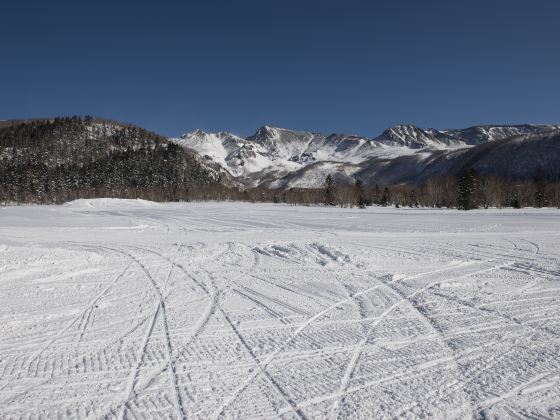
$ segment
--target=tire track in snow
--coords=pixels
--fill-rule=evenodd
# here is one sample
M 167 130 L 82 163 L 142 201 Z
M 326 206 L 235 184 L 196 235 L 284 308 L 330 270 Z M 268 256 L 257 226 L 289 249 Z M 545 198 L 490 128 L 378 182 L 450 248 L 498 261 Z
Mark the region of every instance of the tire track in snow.
M 166 257 L 151 250 L 145 250 L 154 253 L 169 261 L 181 270 L 189 278 L 193 279 L 206 292 L 215 304 L 214 308 L 221 313 L 234 333 L 238 338 L 247 351 L 259 371 L 260 371 L 264 374 L 268 381 L 278 392 L 284 401 L 286 401 L 293 410 L 297 417 L 304 419 L 306 418 L 303 412 L 298 409 L 295 403 L 287 394 L 280 384 L 266 371 L 245 340 L 227 314 L 221 307 L 219 303 L 219 297 L 222 292 L 226 290 L 234 279 L 229 279 L 222 291 L 218 292 L 216 287 L 212 281 L 212 275 L 210 272 L 206 272 L 209 279 L 209 285 L 202 287 L 203 283 L 193 277 L 182 265 L 170 260 Z M 259 259 L 255 257 L 253 267 L 259 264 Z M 231 242 L 228 247 L 228 251 L 231 250 Z M 219 412 L 216 416 L 217 418 L 223 413 Z
M 174 393 L 176 408 L 180 419 L 186 418 L 179 389 L 175 365 L 173 361 L 172 347 L 169 329 L 166 312 L 165 300 L 159 286 L 147 269 L 138 259 L 131 254 L 127 253 L 142 269 L 153 286 L 158 296 L 159 304 L 154 319 L 161 313 L 161 317 L 164 331 L 164 338 L 169 367 L 168 368 L 170 379 L 174 389 Z M 123 406 L 126 407 L 130 398 L 127 401 Z M 171 273 L 171 268 L 168 273 L 168 277 Z M 145 354 L 145 348 L 144 346 L 143 354 Z M 134 387 L 133 385 L 132 391 L 134 391 Z
M 372 327 L 368 328 L 363 322 L 359 322 L 362 330 L 362 339 L 354 346 L 354 349 L 344 371 L 338 390 L 338 397 L 335 398 L 331 406 L 330 413 L 330 419 L 337 419 L 338 413 L 341 409 L 344 402 L 344 396 L 348 387 L 351 377 L 352 377 L 363 349 L 368 341 L 369 331 Z M 332 251 L 325 247 L 314 244 L 307 248 L 322 261 L 324 266 L 330 262 L 325 259 L 326 256 L 331 261 L 339 261 L 340 256 L 338 251 Z M 362 320 L 366 318 L 364 310 L 357 297 L 356 299 L 350 299 Z M 334 278 L 337 284 L 342 287 L 347 297 L 351 297 L 352 292 L 345 283 L 339 280 L 337 274 L 334 272 Z M 349 257 L 345 255 L 347 261 Z
M 293 289 L 284 285 L 275 282 L 258 275 L 251 273 L 251 270 L 247 270 L 247 276 L 248 276 L 263 283 L 265 283 L 279 289 L 286 291 L 299 297 L 304 296 L 305 298 L 315 302 L 319 304 L 323 304 L 323 301 L 319 299 L 315 296 L 310 295 L 308 290 L 296 287 Z M 310 313 L 306 313 L 307 317 Z
M 68 360 L 67 367 L 60 372 L 61 374 L 70 375 L 72 370 L 76 367 L 76 363 L 83 362 L 85 354 L 96 355 L 108 348 L 110 348 L 123 340 L 144 324 L 150 317 L 146 317 L 138 321 L 138 323 L 128 330 L 122 335 L 117 337 L 113 340 L 105 347 L 93 352 L 81 353 L 71 359 Z M 12 402 L 16 400 L 20 397 L 35 389 L 43 386 L 53 381 L 58 377 L 52 376 L 50 378 L 30 386 L 3 401 L 2 403 L 7 404 L 8 402 Z M 10 384 L 8 383 L 0 388 L 0 391 Z
M 153 250 L 141 248 L 148 252 L 155 254 L 170 262 L 182 271 L 183 271 L 187 278 L 190 278 L 210 296 L 213 304 L 212 309 L 208 317 L 205 317 L 205 321 L 202 323 L 201 328 L 197 329 L 196 333 L 199 333 L 208 321 L 210 316 L 216 308 L 225 317 L 232 328 L 235 328 L 225 313 L 218 304 L 218 296 L 215 285 L 211 284 L 209 288 L 189 273 L 186 270 L 181 264 L 171 260 L 165 256 L 154 251 Z M 270 382 L 279 392 L 284 400 L 291 404 L 293 404 L 285 392 L 273 378 L 267 373 Z M 253 358 L 254 362 L 260 367 L 260 363 L 249 348 L 237 329 L 233 330 L 238 336 Z M 163 369 L 156 373 L 141 392 L 149 387 L 156 377 L 164 371 L 167 366 L 166 364 Z M 255 258 L 253 266 L 254 267 L 259 264 L 259 259 Z M 294 411 L 299 417 L 304 418 L 303 413 L 298 413 L 297 410 Z M 184 348 L 186 348 L 195 337 L 194 334 Z M 233 280 L 231 278 L 224 289 L 227 289 Z M 231 250 L 231 242 L 228 246 L 228 250 L 224 252 L 224 254 Z M 211 275 L 208 271 L 207 275 L 211 278 Z M 180 357 L 180 353 L 175 358 L 177 359 Z M 213 296 L 209 290 L 214 291 Z
M 518 242 L 507 239 L 501 239 L 510 245 L 516 252 L 512 254 L 502 249 L 501 253 L 483 251 L 486 247 L 481 244 L 474 245 L 468 244 L 472 249 L 458 248 L 452 248 L 454 251 L 450 254 L 464 258 L 493 259 L 505 261 L 515 260 L 515 263 L 506 269 L 514 272 L 527 274 L 540 279 L 547 280 L 558 281 L 560 277 L 560 272 L 536 266 L 538 261 L 534 258 L 538 258 L 542 261 L 549 261 L 557 264 L 557 260 L 551 257 L 541 256 L 539 244 L 525 239 L 520 240 L 527 242 L 534 248 L 530 258 L 519 253 L 522 252 L 526 253 L 530 251 L 519 246 Z M 451 252 L 449 248 L 440 246 L 432 248 L 438 250 L 441 254 L 446 255 Z
M 540 252 L 540 248 L 538 244 L 534 242 L 530 241 L 526 239 L 524 239 L 524 241 L 529 243 L 530 244 L 534 247 L 534 251 L 533 255 L 537 256 Z
M 421 312 L 417 310 L 410 301 L 411 298 L 427 290 L 435 285 L 479 274 L 501 268 L 503 267 L 500 265 L 457 276 L 451 279 L 441 280 L 431 283 L 408 295 L 402 295 L 390 287 L 390 290 L 398 294 L 399 300 L 387 309 L 369 326 L 370 330 L 378 326 L 382 320 L 403 303 L 408 302 L 409 305 L 424 318 Z M 339 409 L 347 392 L 349 382 L 355 369 L 360 355 L 368 341 L 367 335 L 356 347 L 352 357 L 348 365 L 343 378 L 341 387 L 334 397 L 334 401 L 331 407 L 331 419 Z M 446 359 L 454 364 L 456 370 L 459 368 L 453 352 L 449 348 L 449 355 Z M 436 273 L 447 270 L 442 269 L 436 270 L 432 273 L 420 274 L 406 278 L 406 280 Z M 441 333 L 435 327 L 429 323 L 430 328 L 443 340 Z M 456 264 L 449 268 L 455 268 L 463 264 Z M 389 288 L 388 284 L 384 283 L 385 286 Z M 448 348 L 447 343 L 444 347 Z M 403 281 L 403 278 L 398 281 Z
M 495 343 L 485 343 L 474 350 L 463 350 L 455 354 L 455 357 L 445 356 L 418 364 L 414 364 L 403 371 L 380 378 L 369 380 L 355 385 L 349 386 L 345 392 L 336 391 L 332 393 L 319 395 L 300 402 L 298 403 L 298 407 L 302 408 L 341 398 L 347 395 L 355 393 L 374 386 L 393 384 L 403 379 L 413 379 L 420 378 L 432 369 L 437 367 L 444 368 L 455 363 L 457 359 L 469 356 L 473 353 L 481 348 L 491 347 L 495 346 Z M 285 414 L 286 410 L 280 410 L 279 414 Z M 452 333 L 447 337 L 453 337 Z M 356 346 L 350 346 L 350 350 Z M 394 418 L 401 418 L 395 415 Z
M 487 245 L 485 243 L 471 244 L 464 244 L 464 247 L 452 247 L 439 244 L 434 244 L 426 251 L 421 251 L 421 255 L 432 255 L 435 249 L 442 255 L 450 255 L 455 257 L 459 257 L 463 259 L 470 259 L 477 258 L 482 260 L 487 259 L 507 261 L 516 260 L 518 264 L 522 261 L 526 263 L 535 264 L 534 256 L 540 255 L 540 251 L 536 251 L 539 245 L 525 239 L 522 240 L 531 244 L 535 249 L 531 257 L 520 255 L 518 251 L 527 251 L 520 247 L 517 242 L 506 239 L 502 240 L 514 247 L 508 249 L 517 251 L 514 253 L 510 253 L 506 250 L 501 248 L 499 253 L 497 253 L 495 244 Z M 401 248 L 395 245 L 392 245 L 397 252 L 410 253 L 409 249 Z M 485 251 L 488 247 L 495 252 Z M 539 258 L 547 258 L 542 256 Z
M 287 402 L 296 416 L 301 419 L 306 419 L 306 417 L 302 411 L 298 408 L 296 403 L 292 400 L 277 380 L 266 371 L 244 338 L 235 326 L 225 311 L 221 307 L 218 299 L 218 309 L 248 353 L 251 357 L 252 361 L 256 364 L 257 368 L 264 376 L 267 380 L 279 393 L 284 401 Z M 218 414 L 218 418 L 223 412 L 223 411 Z
M 339 301 L 323 310 L 317 313 L 296 329 L 294 333 L 279 347 L 262 363 L 262 368 L 264 369 L 277 357 L 279 353 L 287 347 L 290 343 L 294 341 L 297 336 L 313 322 L 332 310 L 348 302 L 358 296 L 381 287 L 377 285 L 357 293 L 350 297 Z M 245 380 L 223 404 L 215 410 L 211 418 L 218 418 L 229 405 L 234 402 L 237 397 L 254 381 L 261 371 L 257 370 L 250 374 Z
M 207 286 L 202 282 L 193 276 L 186 270 L 184 266 L 177 262 L 170 259 L 166 256 L 151 249 L 147 248 L 136 247 L 137 249 L 151 253 L 172 264 L 185 274 L 186 278 L 191 279 L 195 284 L 198 287 L 209 297 L 208 303 L 202 315 L 194 326 L 190 335 L 186 342 L 180 348 L 176 349 L 173 359 L 174 363 L 178 362 L 188 347 L 200 334 L 206 326 L 212 316 L 215 312 L 217 305 L 217 293 L 209 293 Z M 169 368 L 169 362 L 167 362 L 162 369 L 155 373 L 144 388 L 138 392 L 140 393 L 148 389 L 158 376 L 162 374 L 165 370 Z M 232 244 L 228 243 L 227 249 L 223 251 L 219 254 L 222 256 L 228 253 L 232 249 Z M 254 266 L 258 265 L 258 261 L 256 258 Z
M 450 364 L 453 360 L 449 357 L 442 357 L 440 358 L 416 365 L 411 369 L 383 377 L 363 382 L 357 385 L 349 386 L 343 393 L 339 390 L 328 394 L 324 394 L 313 397 L 298 403 L 299 408 L 303 408 L 319 404 L 333 400 L 338 400 L 346 396 L 363 390 L 375 386 L 387 384 L 392 384 L 404 379 L 420 378 L 428 371 L 436 367 L 444 367 Z M 286 414 L 286 410 L 280 410 L 279 415 Z
M 496 405 L 513 398 L 517 398 L 523 395 L 527 395 L 536 392 L 553 387 L 560 382 L 560 371 L 556 371 L 552 372 L 547 372 L 534 376 L 527 381 L 502 394 L 501 394 L 478 403 L 477 410 L 478 410 L 477 415 L 481 418 L 486 418 L 485 411 Z M 544 383 L 539 386 L 538 383 L 550 378 L 550 381 Z
M 500 361 L 505 359 L 515 350 L 519 348 L 524 337 L 522 336 L 517 336 L 509 346 L 508 349 L 503 352 L 494 354 L 488 359 L 484 365 L 480 366 L 474 366 L 464 372 L 463 376 L 465 380 L 461 382 L 456 381 L 455 383 L 450 384 L 447 390 L 448 392 L 442 396 L 447 397 L 459 387 L 464 387 L 478 378 L 483 373 L 489 370 Z M 530 325 L 520 324 L 518 322 L 511 320 L 521 326 L 531 328 L 537 332 L 526 340 L 530 342 L 532 336 L 543 333 L 538 328 L 534 328 Z M 416 403 L 408 407 L 399 413 L 398 416 L 411 411 L 414 407 L 418 405 L 418 401 Z M 431 398 L 423 401 L 432 404 L 436 401 L 433 397 L 434 392 L 433 391 L 428 394 Z M 549 332 L 545 331 L 549 336 L 551 336 Z M 496 315 L 503 315 L 496 312 Z
M 156 320 L 160 312 L 161 306 L 158 301 L 154 313 L 146 330 L 140 350 L 137 356 L 136 363 L 127 382 L 124 394 L 125 398 L 120 411 L 117 417 L 124 420 L 127 409 L 130 401 L 134 400 L 134 391 L 141 365 L 144 363 L 144 359 L 148 343 L 152 335 Z
M 374 321 L 368 326 L 362 324 L 364 337 L 357 345 L 348 364 L 343 377 L 339 391 L 339 395 L 343 396 L 346 389 L 355 369 L 360 355 L 368 341 L 368 337 L 371 333 L 371 330 L 377 326 L 383 320 L 384 316 L 383 312 L 380 316 L 376 317 Z M 427 274 L 422 273 L 404 278 L 405 279 L 396 279 L 393 281 L 401 281 L 408 280 L 428 275 L 435 274 L 441 271 L 447 271 L 465 264 L 463 263 L 459 263 L 448 267 L 432 271 Z M 338 411 L 341 401 L 337 400 L 333 404 L 331 414 L 331 418 L 336 417 L 336 412 Z M 384 283 L 385 287 L 395 294 L 395 290 Z M 399 299 L 403 299 L 405 296 L 398 295 Z
M 105 295 L 107 291 L 117 283 L 132 263 L 128 263 L 124 268 L 122 272 L 96 297 L 91 300 L 87 308 L 76 318 L 83 320 L 85 315 L 99 299 Z M 35 389 L 43 386 L 55 380 L 54 376 L 51 377 L 43 381 L 38 382 L 7 398 L 4 402 L 6 404 L 14 401 Z M 97 354 L 104 349 L 102 349 L 92 353 L 90 352 L 79 354 L 73 358 L 68 360 L 66 369 L 60 372 L 62 373 L 69 374 L 77 362 L 83 362 L 85 354 Z M 107 346 L 111 347 L 138 328 L 147 320 L 143 319 L 136 325 L 122 336 L 117 338 Z M 84 248 L 88 249 L 93 248 L 97 251 L 101 248 L 88 245 L 80 245 L 72 243 L 65 243 L 73 247 Z M 67 325 L 52 341 L 49 345 L 52 345 L 64 332 L 68 330 L 71 325 Z M 44 347 L 41 353 L 45 351 Z
M 464 380 L 460 381 L 456 380 L 448 384 L 445 394 L 440 395 L 440 399 L 447 398 L 459 388 L 463 389 L 469 384 L 479 378 L 481 374 L 489 370 L 500 361 L 506 359 L 513 350 L 517 348 L 523 337 L 516 337 L 510 345 L 507 350 L 499 353 L 495 353 L 488 359 L 484 365 L 480 366 L 474 366 L 464 372 L 463 375 Z M 424 405 L 430 406 L 434 405 L 437 399 L 436 396 L 436 390 L 428 391 L 423 400 Z M 418 400 L 407 406 L 403 407 L 401 411 L 397 413 L 395 417 L 399 418 L 410 412 L 420 404 Z M 494 347 L 496 343 L 492 343 L 484 345 L 488 347 Z
M 80 324 L 88 312 L 91 312 L 93 306 L 122 276 L 130 264 L 124 268 L 124 269 L 100 294 L 89 302 L 84 310 L 82 311 L 61 329 L 40 349 L 32 356 L 27 364 L 27 369 L 30 368 L 32 363 L 34 362 L 51 346 L 67 331 L 77 322 L 80 320 Z M 18 378 L 20 378 L 22 373 L 23 373 L 24 369 L 20 369 Z M 89 320 L 89 314 L 88 317 Z
M 428 317 L 415 301 L 408 296 L 405 295 L 400 291 L 387 284 L 387 289 L 391 291 L 405 302 L 418 316 L 422 323 L 428 326 L 429 329 L 435 333 L 444 349 L 455 372 L 459 376 L 461 376 L 461 372 L 457 357 L 456 357 L 455 353 L 448 343 L 448 339 L 429 316 Z M 480 271 L 474 273 L 461 276 L 457 278 L 446 280 L 443 282 L 454 281 L 460 278 L 470 277 L 472 275 L 480 274 Z M 425 288 L 424 292 L 428 292 L 433 286 Z M 468 395 L 463 391 L 464 397 Z M 464 399 L 468 402 L 468 397 Z
M 369 336 L 374 329 L 393 311 L 402 304 L 406 303 L 419 315 L 422 320 L 427 322 L 431 330 L 435 332 L 442 342 L 450 355 L 450 360 L 454 360 L 454 356 L 452 351 L 448 346 L 440 331 L 437 330 L 414 305 L 411 301 L 411 298 L 435 285 L 482 273 L 487 271 L 497 269 L 494 267 L 487 269 L 479 270 L 473 273 L 464 274 L 454 278 L 431 283 L 408 295 L 404 295 L 389 285 L 394 282 L 408 280 L 434 274 L 464 265 L 468 263 L 460 263 L 444 269 L 439 269 L 424 275 L 422 273 L 402 279 L 395 280 L 389 283 L 383 283 L 383 286 L 397 296 L 399 300 L 387 309 L 368 326 L 363 326 L 366 330 L 364 337 L 356 347 L 346 369 L 336 398 L 331 407 L 331 418 L 336 418 L 336 415 L 344 401 L 344 397 L 350 381 L 354 373 L 357 363 L 362 352 L 369 340 Z M 455 360 L 455 366 L 458 370 L 458 366 Z
M 538 275 L 547 275 L 556 278 L 560 277 L 560 273 L 544 269 L 544 268 L 537 269 L 535 266 L 535 256 L 540 255 L 540 248 L 536 243 L 523 239 L 523 241 L 528 242 L 535 248 L 532 254 L 532 257 L 523 256 L 518 253 L 511 254 L 509 253 L 501 254 L 484 251 L 480 245 L 475 246 L 471 245 L 470 246 L 476 249 L 457 249 L 456 252 L 460 253 L 463 257 L 487 259 L 500 259 L 503 261 L 511 261 L 512 259 L 516 260 L 512 266 L 517 268 L 524 269 Z M 523 249 L 518 246 L 516 242 L 507 240 L 506 241 L 513 245 L 515 250 L 523 251 Z M 449 252 L 449 249 L 443 248 L 438 250 L 443 253 Z M 550 258 L 539 256 L 541 260 L 551 259 Z
M 159 371 L 155 373 L 144 388 L 139 390 L 137 394 L 142 392 L 149 388 L 158 376 L 167 370 L 172 369 L 175 378 L 174 385 L 180 402 L 181 412 L 181 417 L 186 418 L 182 402 L 180 399 L 180 392 L 177 384 L 175 364 L 193 340 L 195 340 L 205 327 L 216 310 L 217 304 L 217 294 L 209 292 L 207 286 L 203 283 L 189 274 L 184 267 L 184 266 L 162 254 L 148 248 L 134 247 L 139 250 L 153 254 L 168 262 L 173 266 L 178 268 L 200 288 L 209 298 L 208 304 L 205 309 L 202 315 L 199 319 L 186 343 L 177 351 L 175 355 L 170 354 L 170 357 L 165 365 Z
M 484 312 L 492 314 L 521 327 L 530 329 L 536 332 L 536 334 L 543 334 L 547 336 L 551 343 L 557 342 L 559 337 L 556 333 L 550 331 L 546 328 L 523 323 L 514 317 L 504 314 L 499 311 L 487 308 L 483 308 L 462 300 L 458 298 L 449 296 L 433 291 L 430 294 L 438 296 L 444 299 L 480 312 Z M 470 376 L 471 380 L 464 383 L 469 383 L 480 374 L 488 370 L 499 361 L 505 359 L 505 355 L 496 355 L 489 360 L 492 362 L 496 359 L 496 363 L 489 363 L 478 370 L 475 371 L 475 375 L 471 374 Z M 517 396 L 517 387 L 516 387 L 510 391 L 504 392 L 503 397 L 492 398 L 488 400 L 493 405 L 503 399 L 508 399 Z M 478 416 L 482 416 L 484 410 L 490 408 L 484 403 L 479 403 L 476 410 L 473 407 L 473 412 L 478 411 Z M 505 354 L 508 354 L 520 346 L 516 344 L 510 347 Z M 519 343 L 520 339 L 516 339 L 516 343 Z M 456 389 L 457 385 L 452 389 Z
M 233 289 L 234 292 L 246 299 L 252 302 L 263 309 L 266 312 L 274 318 L 280 319 L 284 316 L 283 315 L 275 311 L 271 308 L 262 302 L 257 299 L 252 297 L 245 293 L 237 289 Z
M 167 291 L 168 284 L 174 267 L 173 263 L 172 265 L 171 263 L 164 282 L 163 289 L 165 291 Z M 183 245 L 184 244 L 180 243 L 177 248 L 173 257 L 174 262 L 175 261 Z
M 361 352 L 359 349 L 366 345 L 368 332 L 366 325 L 362 322 L 360 322 L 360 327 L 362 331 L 362 339 L 357 344 L 345 369 L 345 371 L 339 386 L 339 391 L 343 394 L 346 389 L 347 389 L 350 378 L 354 370 Z M 331 407 L 330 416 L 331 419 L 335 419 L 341 407 L 343 400 L 341 399 L 335 399 Z M 357 298 L 351 300 L 359 316 L 362 321 L 366 318 L 367 314 Z M 351 298 L 352 294 L 352 290 L 340 280 L 335 272 L 334 277 L 336 282 L 345 292 L 347 298 Z
M 294 313 L 304 316 L 310 316 L 309 312 L 300 309 L 279 299 L 269 296 L 254 289 L 250 287 L 244 286 L 240 286 L 245 292 L 253 295 L 257 298 L 262 300 L 263 299 L 271 302 L 278 306 L 285 308 Z
M 365 333 L 364 336 L 359 342 L 356 346 L 348 363 L 345 370 L 339 387 L 338 392 L 339 397 L 335 398 L 332 404 L 330 412 L 330 419 L 336 419 L 344 401 L 344 397 L 345 395 L 351 378 L 357 365 L 357 363 L 362 351 L 366 344 L 368 339 Z
M 504 268 L 510 266 L 515 263 L 510 261 L 510 262 L 498 264 L 498 265 L 476 271 L 472 273 L 464 274 L 450 279 L 444 280 L 439 280 L 428 284 L 419 289 L 403 298 L 403 299 L 390 307 L 386 312 L 394 310 L 398 306 L 406 301 L 410 301 L 410 299 L 421 293 L 426 291 L 437 285 L 458 280 L 464 278 Z M 462 387 L 463 383 L 464 382 L 454 381 L 454 392 L 458 387 Z M 402 415 L 404 412 L 408 412 L 419 403 L 417 401 L 412 407 L 400 413 L 398 416 Z M 435 389 L 434 391 L 429 392 L 428 395 L 437 393 Z
M 97 296 L 90 302 L 89 307 L 86 314 L 80 323 L 80 334 L 78 338 L 77 345 L 79 346 L 82 340 L 90 320 L 91 315 L 94 309 L 94 307 L 109 290 L 120 280 L 132 263 L 132 261 L 124 267 L 124 268 L 106 288 Z
M 113 251 L 125 256 L 133 261 L 141 268 L 149 282 L 152 286 L 156 296 L 157 303 L 152 320 L 145 336 L 143 345 L 138 357 L 136 365 L 132 375 L 129 378 L 125 392 L 125 400 L 119 404 L 121 407 L 119 418 L 124 420 L 126 410 L 130 408 L 130 403 L 135 397 L 135 387 L 138 377 L 140 367 L 143 362 L 147 345 L 152 334 L 157 317 L 161 314 L 162 326 L 164 330 L 164 343 L 168 357 L 168 360 L 172 361 L 171 348 L 171 344 L 165 306 L 164 298 L 160 288 L 143 263 L 133 255 L 126 251 L 110 247 L 102 247 L 105 249 Z M 177 410 L 180 418 L 185 418 L 184 411 L 178 387 L 174 364 L 170 363 L 168 369 L 174 390 L 174 396 Z M 110 408 L 111 412 L 114 409 Z
M 331 311 L 349 302 L 357 297 L 364 295 L 383 286 L 383 282 L 374 286 L 367 288 L 348 297 L 340 300 L 320 311 L 311 317 L 299 327 L 292 334 L 288 339 L 266 358 L 263 364 L 262 363 L 264 369 L 289 345 L 308 327 L 315 321 Z M 260 371 L 255 371 L 247 377 L 234 392 L 232 396 L 223 403 L 214 413 L 213 418 L 219 417 L 219 416 L 252 382 L 255 378 L 259 375 Z M 434 270 L 427 272 L 418 274 L 412 277 L 417 278 L 424 275 L 428 275 L 443 271 L 444 271 L 457 267 L 455 266 Z M 381 314 L 380 320 L 390 312 Z
M 435 292 L 431 292 L 432 294 L 442 298 L 447 301 L 451 301 L 462 306 L 464 306 L 477 311 L 489 313 L 497 316 L 503 319 L 513 323 L 519 326 L 532 329 L 538 332 L 543 333 L 551 338 L 556 339 L 560 338 L 560 336 L 544 327 L 535 326 L 531 324 L 527 323 L 523 323 L 517 318 L 503 313 L 497 310 L 475 305 L 459 298 L 446 295 L 441 293 Z

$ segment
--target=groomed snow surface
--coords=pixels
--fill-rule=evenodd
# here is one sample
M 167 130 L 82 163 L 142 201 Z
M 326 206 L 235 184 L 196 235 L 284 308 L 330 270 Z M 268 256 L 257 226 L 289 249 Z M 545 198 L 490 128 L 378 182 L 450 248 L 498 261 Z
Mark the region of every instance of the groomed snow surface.
M 190 203 L 160 204 L 130 200 L 92 200 L 60 206 L 0 207 L 0 412 L 2 418 L 388 418 L 560 417 L 560 212 L 553 210 L 499 210 L 473 211 L 372 208 L 366 210 L 237 203 Z

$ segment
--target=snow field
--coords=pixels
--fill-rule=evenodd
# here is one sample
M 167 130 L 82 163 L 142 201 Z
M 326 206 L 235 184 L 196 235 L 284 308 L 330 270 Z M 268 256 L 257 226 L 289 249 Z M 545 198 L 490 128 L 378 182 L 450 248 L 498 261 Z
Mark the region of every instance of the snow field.
M 372 208 L 365 210 L 230 203 L 188 203 L 160 204 L 131 200 L 82 200 L 62 206 L 0 207 L 0 418 L 385 418 L 560 417 L 560 244 L 559 211 L 549 210 L 458 211 Z

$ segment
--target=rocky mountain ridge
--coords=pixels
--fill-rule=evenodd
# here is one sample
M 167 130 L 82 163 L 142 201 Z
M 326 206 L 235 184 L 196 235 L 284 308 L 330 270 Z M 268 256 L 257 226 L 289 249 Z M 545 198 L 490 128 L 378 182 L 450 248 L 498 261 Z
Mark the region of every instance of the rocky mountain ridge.
M 206 160 L 218 164 L 232 176 L 244 184 L 252 186 L 260 185 L 272 187 L 314 187 L 320 185 L 327 173 L 332 173 L 341 181 L 351 182 L 357 177 L 373 182 L 374 175 L 379 173 L 383 167 L 397 168 L 395 173 L 386 174 L 385 179 L 402 182 L 413 182 L 422 180 L 419 174 L 429 162 L 461 157 L 467 150 L 498 142 L 505 139 L 542 133 L 554 132 L 560 129 L 559 125 L 526 125 L 483 125 L 460 129 L 437 130 L 432 128 L 424 129 L 411 125 L 395 125 L 374 138 L 343 134 L 325 134 L 266 126 L 261 127 L 252 135 L 243 138 L 227 132 L 209 133 L 199 130 L 169 140 L 200 153 Z M 406 162 L 406 168 L 401 164 Z

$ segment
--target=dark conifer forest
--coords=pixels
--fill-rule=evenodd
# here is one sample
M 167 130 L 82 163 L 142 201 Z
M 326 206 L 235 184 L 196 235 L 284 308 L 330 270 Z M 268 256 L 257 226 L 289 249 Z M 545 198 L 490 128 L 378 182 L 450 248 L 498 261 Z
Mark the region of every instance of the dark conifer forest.
M 74 116 L 47 120 L 37 120 L 16 122 L 0 127 L 0 202 L 58 203 L 78 198 L 110 197 L 133 198 L 139 197 L 157 200 L 176 200 L 188 194 L 189 188 L 219 184 L 221 175 L 201 163 L 196 155 L 168 141 L 163 137 L 138 127 L 102 120 L 96 120 L 88 116 L 84 118 Z

